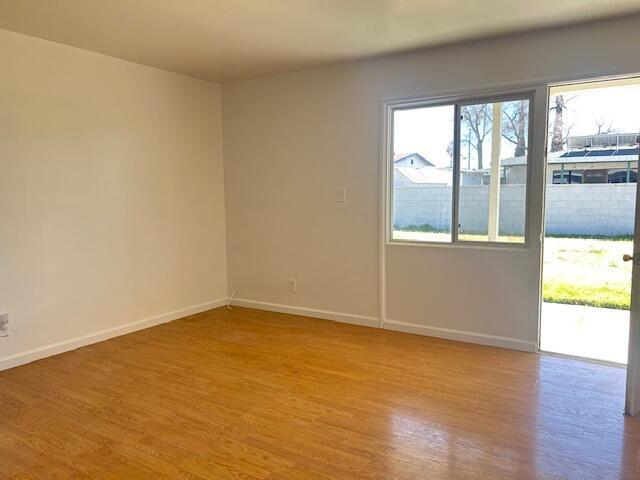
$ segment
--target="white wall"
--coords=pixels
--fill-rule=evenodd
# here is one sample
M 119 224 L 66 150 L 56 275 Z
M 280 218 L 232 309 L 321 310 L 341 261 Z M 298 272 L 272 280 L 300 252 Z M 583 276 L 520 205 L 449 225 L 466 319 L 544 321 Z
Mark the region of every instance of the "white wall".
M 603 75 L 640 72 L 640 59 L 636 51 L 640 40 L 639 17 L 477 42 L 223 86 L 224 149 L 228 239 L 229 290 L 238 289 L 240 299 L 351 314 L 375 324 L 379 312 L 380 144 L 383 98 L 413 95 L 436 95 L 448 92 Z M 532 349 L 537 339 L 536 293 L 539 283 L 539 245 L 534 234 L 528 249 L 516 250 L 386 246 L 386 326 L 459 338 L 469 333 L 474 340 Z M 540 149 L 533 160 L 539 172 L 531 201 L 534 231 L 540 228 L 543 176 Z M 335 203 L 335 188 L 347 188 L 347 204 Z M 545 104 L 534 119 L 535 127 L 544 131 Z M 298 278 L 298 293 L 287 292 L 287 278 Z
M 226 295 L 226 268 L 220 86 L 26 36 L 0 30 L 0 57 L 4 66 L 0 80 L 0 310 L 11 313 L 11 336 L 0 340 L 0 369 L 77 345 L 207 308 Z M 147 323 L 129 325 L 149 318 Z

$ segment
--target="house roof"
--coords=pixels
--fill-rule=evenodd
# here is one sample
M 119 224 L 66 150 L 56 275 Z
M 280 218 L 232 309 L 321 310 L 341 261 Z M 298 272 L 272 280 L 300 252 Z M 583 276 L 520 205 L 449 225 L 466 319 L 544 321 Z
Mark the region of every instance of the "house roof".
M 555 163 L 562 163 L 567 161 L 568 158 L 570 162 L 580 161 L 597 162 L 628 161 L 637 160 L 640 153 L 640 149 L 638 147 L 632 148 L 613 148 L 607 149 L 581 150 L 577 150 L 565 152 L 553 159 Z
M 395 171 L 396 179 L 402 181 L 401 176 L 405 177 L 406 181 L 415 184 L 441 184 L 450 185 L 452 182 L 452 171 L 450 170 L 440 168 L 433 166 L 416 169 L 408 167 L 395 167 Z
M 414 153 L 394 153 L 394 162 L 397 162 L 404 159 L 412 157 L 415 157 L 420 159 L 430 166 L 435 166 L 424 157 L 415 151 Z
M 578 163 L 604 163 L 632 161 L 638 161 L 640 153 L 639 147 L 633 148 L 607 149 L 581 150 L 554 152 L 549 152 L 547 160 L 547 164 Z M 526 164 L 526 157 L 523 156 L 519 157 L 513 157 L 500 160 L 502 166 L 517 166 Z

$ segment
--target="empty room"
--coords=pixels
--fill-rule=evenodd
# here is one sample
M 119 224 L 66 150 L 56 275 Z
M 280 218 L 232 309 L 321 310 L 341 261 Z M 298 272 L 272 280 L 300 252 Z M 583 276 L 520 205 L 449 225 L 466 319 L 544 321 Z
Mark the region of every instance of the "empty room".
M 640 480 L 640 205 L 637 186 L 640 151 L 640 0 L 483 0 L 0 0 L 0 401 L 0 480 L 36 479 L 333 480 L 511 479 Z

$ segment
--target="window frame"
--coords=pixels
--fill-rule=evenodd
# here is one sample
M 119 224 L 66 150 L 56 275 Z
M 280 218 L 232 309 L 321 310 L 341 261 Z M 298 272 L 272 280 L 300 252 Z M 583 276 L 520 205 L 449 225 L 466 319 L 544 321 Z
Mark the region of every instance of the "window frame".
M 385 141 L 383 173 L 385 177 L 385 229 L 386 245 L 392 245 L 455 248 L 509 249 L 528 249 L 530 244 L 530 214 L 532 159 L 532 152 L 534 133 L 534 120 L 535 89 L 523 89 L 483 94 L 473 94 L 434 98 L 416 97 L 383 102 L 385 119 L 384 126 L 384 137 Z M 462 240 L 458 239 L 459 225 L 460 160 L 460 130 L 461 124 L 460 111 L 462 106 L 486 103 L 506 102 L 518 100 L 529 100 L 527 147 L 527 160 L 525 190 L 525 212 L 523 242 L 486 241 L 476 241 Z M 393 239 L 394 184 L 393 152 L 394 132 L 394 114 L 397 110 L 450 106 L 454 107 L 452 206 L 451 239 L 447 241 L 415 240 Z

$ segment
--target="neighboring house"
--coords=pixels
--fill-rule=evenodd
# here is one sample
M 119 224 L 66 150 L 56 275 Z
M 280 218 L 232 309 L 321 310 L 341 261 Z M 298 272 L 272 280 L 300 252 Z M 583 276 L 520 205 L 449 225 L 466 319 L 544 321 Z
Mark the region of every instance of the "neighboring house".
M 567 138 L 567 151 L 550 154 L 548 159 L 547 178 L 547 183 L 559 184 L 578 183 L 628 183 L 637 182 L 638 170 L 639 147 L 638 142 L 639 136 L 636 132 L 625 134 L 606 134 L 571 137 Z
M 394 156 L 394 167 L 411 168 L 417 169 L 425 167 L 434 167 L 434 165 L 418 153 L 402 154 L 397 154 L 397 152 Z
M 469 186 L 489 184 L 489 169 L 477 170 L 471 170 L 461 169 L 460 176 L 461 174 L 461 185 L 465 186 Z
M 394 154 L 394 186 L 414 186 L 430 184 L 433 185 L 452 185 L 452 172 L 451 168 L 441 168 L 437 167 L 418 153 L 412 153 L 408 154 Z
M 639 136 L 636 132 L 622 134 L 602 134 L 567 137 L 567 151 L 553 152 L 548 153 L 546 178 L 547 184 L 568 184 L 585 183 L 590 184 L 613 183 L 636 183 L 638 179 Z M 421 184 L 441 184 L 452 185 L 452 169 L 436 167 L 421 155 L 414 153 L 395 156 L 394 163 L 395 168 L 394 185 Z M 525 156 L 501 159 L 500 180 L 501 184 L 525 184 L 527 168 Z M 465 186 L 478 185 L 490 185 L 490 167 L 475 171 L 462 168 L 461 173 L 461 184 Z
M 509 159 L 503 159 L 501 163 L 500 176 L 500 184 L 522 184 L 526 183 L 526 168 L 525 157 L 517 157 Z M 481 170 L 461 170 L 461 183 L 463 186 L 482 185 L 490 185 L 490 168 L 486 168 Z M 513 164 L 504 165 L 509 161 L 513 161 Z
M 637 183 L 638 173 L 639 146 L 637 133 L 626 133 L 624 134 L 602 134 L 567 137 L 567 151 L 553 152 L 548 153 L 546 180 L 548 184 L 601 183 Z M 524 184 L 526 179 L 526 157 L 515 157 L 501 160 L 501 184 Z M 462 171 L 463 185 L 476 185 L 489 184 L 490 169 L 486 168 L 482 170 L 468 171 Z

